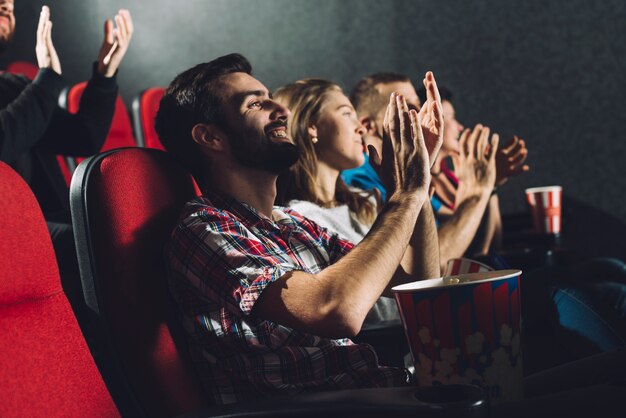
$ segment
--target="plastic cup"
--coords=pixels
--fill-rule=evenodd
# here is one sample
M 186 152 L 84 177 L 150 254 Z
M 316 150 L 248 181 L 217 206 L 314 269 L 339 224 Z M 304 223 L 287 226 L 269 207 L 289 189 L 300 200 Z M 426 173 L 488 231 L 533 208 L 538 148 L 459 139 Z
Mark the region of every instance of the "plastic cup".
M 546 186 L 542 187 L 529 188 L 525 190 L 527 200 L 533 220 L 533 228 L 536 233 L 551 234 L 559 234 L 561 231 L 561 217 L 562 195 L 562 186 Z

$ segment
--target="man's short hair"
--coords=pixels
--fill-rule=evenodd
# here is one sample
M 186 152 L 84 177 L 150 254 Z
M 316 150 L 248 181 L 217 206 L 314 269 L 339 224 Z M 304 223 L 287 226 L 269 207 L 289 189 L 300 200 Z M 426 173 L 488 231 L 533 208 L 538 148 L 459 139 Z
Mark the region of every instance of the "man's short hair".
M 350 95 L 350 99 L 359 116 L 375 117 L 379 110 L 387 104 L 389 98 L 382 95 L 376 87 L 380 84 L 388 84 L 398 82 L 410 82 L 410 78 L 402 74 L 387 72 L 382 72 L 363 77 L 357 83 L 352 90 Z
M 206 162 L 192 137 L 192 128 L 198 123 L 222 125 L 223 121 L 223 114 L 221 108 L 223 98 L 220 94 L 221 79 L 228 74 L 239 72 L 251 74 L 252 70 L 251 65 L 245 57 L 239 54 L 234 53 L 217 58 L 207 63 L 200 64 L 179 74 L 170 84 L 161 100 L 155 120 L 155 128 L 161 142 L 167 151 L 184 165 L 195 176 L 197 181 L 203 181 L 202 176 Z

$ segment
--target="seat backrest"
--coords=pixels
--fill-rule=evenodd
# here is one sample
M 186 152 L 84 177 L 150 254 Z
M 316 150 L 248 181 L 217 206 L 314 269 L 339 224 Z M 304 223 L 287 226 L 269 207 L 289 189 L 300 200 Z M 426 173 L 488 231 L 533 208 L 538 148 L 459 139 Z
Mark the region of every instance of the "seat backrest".
M 91 416 L 118 417 L 119 413 L 99 373 L 67 299 L 62 289 L 55 255 L 49 233 L 40 208 L 31 190 L 21 177 L 5 164 L 0 162 L 0 232 L 0 417 L 15 416 L 44 417 L 56 416 L 79 417 Z
M 196 409 L 204 404 L 195 376 L 191 372 L 183 340 L 176 334 L 176 321 L 167 290 L 163 248 L 177 222 L 184 204 L 196 195 L 192 177 L 164 152 L 145 148 L 128 148 L 115 150 L 88 158 L 77 167 L 70 188 L 70 201 L 81 276 L 86 292 L 86 302 L 97 314 L 107 340 L 107 353 L 116 363 L 120 379 L 124 379 L 146 415 L 151 417 L 176 415 Z
M 126 106 L 122 98 L 118 95 L 116 99 L 114 114 L 109 131 L 103 146 L 99 152 L 102 152 L 118 148 L 138 146 L 134 136 L 129 114 Z M 67 92 L 67 96 L 64 100 L 66 104 L 67 110 L 71 113 L 77 113 L 79 109 L 80 100 L 88 82 L 81 82 L 71 87 Z M 83 158 L 75 158 L 75 166 L 83 160 Z
M 14 61 L 7 66 L 6 71 L 13 74 L 20 74 L 25 76 L 32 81 L 36 76 L 39 70 L 38 66 L 30 62 L 26 61 Z
M 133 100 L 132 109 L 133 123 L 138 144 L 143 147 L 165 150 L 159 139 L 154 126 L 155 117 L 159 107 L 160 101 L 165 91 L 165 87 L 152 87 L 143 91 Z

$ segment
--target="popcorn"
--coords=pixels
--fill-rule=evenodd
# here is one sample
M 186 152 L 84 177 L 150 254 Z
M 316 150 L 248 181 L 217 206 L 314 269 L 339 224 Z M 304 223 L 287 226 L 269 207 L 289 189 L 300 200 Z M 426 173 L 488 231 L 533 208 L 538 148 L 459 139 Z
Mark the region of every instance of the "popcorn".
M 440 352 L 440 356 L 442 360 L 446 362 L 451 364 L 455 364 L 457 360 L 458 355 L 460 354 L 460 350 L 459 348 L 455 348 L 449 349 L 443 348 Z
M 419 330 L 418 334 L 422 343 L 426 345 L 426 344 L 430 343 L 431 339 L 430 335 L 430 331 L 428 328 L 424 327 L 423 327 Z
M 511 340 L 513 331 L 511 327 L 506 324 L 502 324 L 502 326 L 500 332 L 500 344 L 504 346 L 510 346 L 511 344 Z
M 441 361 L 436 361 L 435 364 L 435 369 L 438 373 L 438 376 L 448 377 L 454 370 L 452 366 L 449 362 Z
M 482 348 L 485 340 L 484 334 L 477 332 L 466 337 L 465 341 L 466 347 L 468 354 L 477 354 L 482 352 Z

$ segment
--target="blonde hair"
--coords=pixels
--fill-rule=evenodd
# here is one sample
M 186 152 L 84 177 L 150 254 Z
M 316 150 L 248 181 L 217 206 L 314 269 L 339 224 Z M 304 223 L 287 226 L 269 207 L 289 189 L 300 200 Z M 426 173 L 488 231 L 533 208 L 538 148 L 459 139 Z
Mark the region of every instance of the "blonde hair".
M 300 156 L 297 162 L 286 172 L 281 174 L 278 179 L 277 201 L 278 205 L 285 205 L 293 199 L 309 201 L 324 207 L 330 207 L 333 202 L 326 202 L 316 193 L 315 180 L 317 175 L 318 159 L 316 147 L 311 140 L 308 129 L 311 125 L 315 124 L 322 108 L 331 92 L 344 92 L 336 83 L 323 79 L 310 78 L 300 80 L 286 85 L 276 90 L 273 94 L 274 99 L 291 111 L 289 123 L 290 134 L 299 150 Z M 365 224 L 371 225 L 376 217 L 376 208 L 369 198 L 372 194 L 368 195 L 351 191 L 338 175 L 335 193 L 335 201 L 341 204 L 347 204 L 350 210 L 356 214 L 358 220 Z

